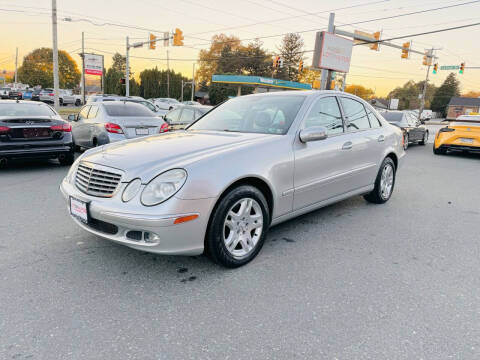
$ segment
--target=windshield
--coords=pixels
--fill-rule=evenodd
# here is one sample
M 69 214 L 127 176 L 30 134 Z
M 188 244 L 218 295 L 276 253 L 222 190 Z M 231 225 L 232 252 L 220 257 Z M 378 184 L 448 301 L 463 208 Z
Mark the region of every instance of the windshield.
M 229 100 L 208 113 L 187 129 L 190 130 L 211 130 L 253 133 L 276 134 L 286 134 L 305 99 L 305 96 L 299 95 L 292 96 L 286 95 L 264 95 L 260 96 L 249 96 L 239 97 Z
M 48 105 L 40 104 L 16 103 L 0 103 L 0 116 L 47 116 L 49 117 L 57 115 Z
M 137 103 L 130 102 L 110 101 L 112 102 L 103 102 L 106 111 L 109 116 L 130 117 L 155 117 L 156 115 L 146 107 L 142 105 Z

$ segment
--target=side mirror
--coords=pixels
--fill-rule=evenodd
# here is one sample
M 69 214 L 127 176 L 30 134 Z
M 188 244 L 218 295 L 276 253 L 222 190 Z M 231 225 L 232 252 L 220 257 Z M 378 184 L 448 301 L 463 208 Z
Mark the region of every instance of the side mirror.
M 423 119 L 421 119 L 420 122 L 421 124 L 425 124 L 425 120 Z
M 326 128 L 322 126 L 314 126 L 316 127 L 312 127 L 305 129 L 301 130 L 299 135 L 300 139 L 301 142 L 305 143 L 313 141 L 323 140 L 327 138 L 328 137 Z
M 72 114 L 68 115 L 68 121 L 77 121 L 77 115 L 75 114 Z

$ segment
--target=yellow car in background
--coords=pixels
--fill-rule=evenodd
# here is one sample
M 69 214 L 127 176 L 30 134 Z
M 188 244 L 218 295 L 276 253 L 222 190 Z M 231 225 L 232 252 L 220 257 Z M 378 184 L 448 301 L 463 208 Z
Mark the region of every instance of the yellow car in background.
M 461 151 L 476 152 L 480 153 L 480 115 L 462 115 L 455 120 L 450 122 L 449 125 L 439 130 L 435 138 L 433 149 L 434 154 L 445 154 L 449 151 Z

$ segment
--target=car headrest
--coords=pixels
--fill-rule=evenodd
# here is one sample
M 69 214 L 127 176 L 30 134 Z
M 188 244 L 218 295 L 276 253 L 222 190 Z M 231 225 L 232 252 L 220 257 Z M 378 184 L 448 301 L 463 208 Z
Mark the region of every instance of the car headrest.
M 270 115 L 266 112 L 262 112 L 258 114 L 257 114 L 255 118 L 255 126 L 259 127 L 260 128 L 268 128 L 272 126 L 272 123 L 273 121 Z

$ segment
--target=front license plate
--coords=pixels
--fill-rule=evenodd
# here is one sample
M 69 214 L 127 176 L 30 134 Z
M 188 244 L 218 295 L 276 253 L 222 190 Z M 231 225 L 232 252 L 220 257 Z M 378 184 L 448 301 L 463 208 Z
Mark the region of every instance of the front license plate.
M 88 207 L 86 202 L 70 197 L 70 211 L 72 216 L 76 217 L 76 218 L 84 223 L 88 224 Z
M 460 138 L 460 140 L 462 143 L 466 143 L 471 144 L 473 143 L 473 139 L 469 138 Z
M 149 132 L 148 128 L 137 128 L 136 131 L 136 135 L 148 135 L 149 133 Z

